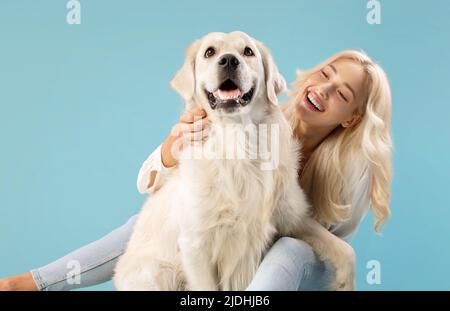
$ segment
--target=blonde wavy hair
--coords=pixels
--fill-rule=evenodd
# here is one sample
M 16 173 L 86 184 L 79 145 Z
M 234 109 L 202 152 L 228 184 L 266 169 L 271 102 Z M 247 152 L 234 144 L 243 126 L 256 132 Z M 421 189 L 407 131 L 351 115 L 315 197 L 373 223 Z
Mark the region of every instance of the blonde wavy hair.
M 390 131 L 391 115 L 391 95 L 389 83 L 384 70 L 363 52 L 351 50 L 346 50 L 336 54 L 309 71 L 297 71 L 297 79 L 292 83 L 288 99 L 281 107 L 284 114 L 295 131 L 301 121 L 297 117 L 295 110 L 296 99 L 301 87 L 311 74 L 340 59 L 349 59 L 359 63 L 367 74 L 366 85 L 366 98 L 358 107 L 354 113 L 361 116 L 361 121 L 353 127 L 345 128 L 340 125 L 329 134 L 313 153 L 303 169 L 300 182 L 313 206 L 313 216 L 326 227 L 348 220 L 351 216 L 353 191 L 363 175 L 368 174 L 371 209 L 375 219 L 374 230 L 379 233 L 381 224 L 389 218 L 390 214 L 389 203 L 391 192 L 392 169 L 391 164 L 392 143 Z

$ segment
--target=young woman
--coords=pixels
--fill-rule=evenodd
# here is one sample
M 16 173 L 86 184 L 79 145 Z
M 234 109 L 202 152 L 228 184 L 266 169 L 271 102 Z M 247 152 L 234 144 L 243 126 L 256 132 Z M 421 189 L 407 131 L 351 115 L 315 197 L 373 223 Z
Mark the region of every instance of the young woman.
M 294 134 L 302 143 L 303 147 L 299 180 L 313 207 L 313 215 L 324 227 L 337 236 L 345 240 L 350 238 L 370 206 L 375 218 L 375 231 L 379 232 L 380 226 L 390 215 L 389 207 L 391 176 L 391 153 L 392 147 L 390 131 L 391 107 L 391 97 L 389 84 L 385 72 L 365 54 L 357 51 L 344 51 L 335 55 L 310 71 L 300 72 L 290 91 L 288 100 L 281 108 L 294 130 Z M 0 290 L 66 290 L 94 285 L 111 279 L 117 258 L 122 254 L 132 231 L 137 216 L 133 216 L 126 224 L 110 233 L 101 239 L 79 249 L 52 263 L 24 274 L 0 280 Z M 281 237 L 267 252 L 248 290 L 318 290 L 325 289 L 326 282 L 334 272 L 328 264 L 319 260 L 307 243 L 293 238 Z M 137 184 L 140 193 L 157 191 L 171 172 L 176 169 L 177 161 L 171 154 L 171 146 L 178 137 L 170 135 L 145 161 L 139 173 Z M 176 125 L 191 142 L 207 138 L 208 125 L 206 111 L 200 110 L 180 117 L 180 122 Z M 69 272 L 73 267 L 67 264 L 74 259 L 81 264 L 80 285 L 67 282 Z M 200 127 L 194 123 L 194 117 L 202 117 Z M 201 127 L 200 133 L 193 131 Z

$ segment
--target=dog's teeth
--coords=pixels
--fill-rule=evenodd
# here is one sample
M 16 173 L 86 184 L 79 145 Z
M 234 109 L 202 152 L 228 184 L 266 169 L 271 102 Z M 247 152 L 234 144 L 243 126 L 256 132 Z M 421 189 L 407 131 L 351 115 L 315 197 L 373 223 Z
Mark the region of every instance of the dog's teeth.
M 231 90 L 221 90 L 219 89 L 214 92 L 214 96 L 222 100 L 236 99 L 240 97 L 241 96 L 241 92 L 239 89 Z

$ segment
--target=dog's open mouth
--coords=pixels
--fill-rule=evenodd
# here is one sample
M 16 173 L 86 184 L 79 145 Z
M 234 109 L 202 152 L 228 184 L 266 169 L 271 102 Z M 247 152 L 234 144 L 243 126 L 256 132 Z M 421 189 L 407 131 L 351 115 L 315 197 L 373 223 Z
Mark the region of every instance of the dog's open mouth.
M 254 88 L 251 88 L 248 92 L 244 93 L 238 87 L 231 79 L 227 79 L 220 85 L 216 91 L 212 92 L 205 90 L 209 103 L 212 109 L 223 109 L 229 112 L 240 106 L 242 107 L 247 105 L 252 99 L 254 91 Z

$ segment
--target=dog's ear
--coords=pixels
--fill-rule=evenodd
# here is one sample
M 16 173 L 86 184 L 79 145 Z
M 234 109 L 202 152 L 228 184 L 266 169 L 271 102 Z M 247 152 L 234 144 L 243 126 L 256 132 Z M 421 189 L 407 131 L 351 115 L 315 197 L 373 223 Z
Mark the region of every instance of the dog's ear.
M 280 74 L 278 69 L 268 49 L 261 41 L 255 40 L 259 51 L 262 57 L 264 67 L 267 93 L 267 96 L 271 103 L 277 105 L 278 103 L 277 96 L 282 92 L 286 90 L 286 83 L 284 77 Z
M 189 101 L 193 97 L 195 89 L 195 60 L 198 49 L 200 45 L 200 40 L 196 40 L 190 45 L 186 51 L 185 60 L 183 66 L 178 71 L 175 76 L 170 83 L 173 89 L 179 93 L 185 101 Z

